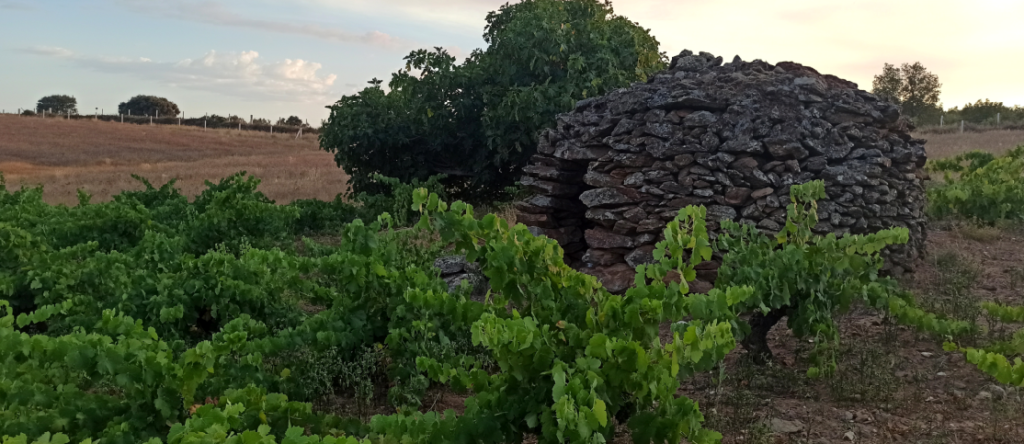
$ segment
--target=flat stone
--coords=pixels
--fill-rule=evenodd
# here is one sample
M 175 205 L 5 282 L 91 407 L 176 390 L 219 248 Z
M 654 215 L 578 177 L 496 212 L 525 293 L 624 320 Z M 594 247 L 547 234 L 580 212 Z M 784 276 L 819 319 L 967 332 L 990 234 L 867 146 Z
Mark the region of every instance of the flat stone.
M 630 188 L 596 188 L 583 192 L 580 196 L 580 201 L 588 207 L 592 207 L 633 203 L 640 201 L 639 192 Z
M 774 189 L 770 187 L 766 187 L 754 191 L 748 196 L 754 199 L 759 199 L 763 197 L 767 196 L 773 193 Z
M 797 420 L 790 421 L 777 418 L 772 418 L 768 424 L 773 433 L 787 434 L 796 433 L 803 431 L 804 427 L 803 423 Z
M 626 263 L 630 266 L 635 268 L 638 265 L 643 264 L 647 264 L 655 262 L 652 252 L 654 251 L 656 247 L 652 245 L 644 245 L 637 248 L 625 255 Z
M 738 215 L 736 210 L 732 207 L 720 205 L 713 205 L 707 208 L 707 219 L 717 221 L 730 220 L 735 220 Z
M 642 209 L 638 207 L 635 207 L 628 210 L 623 213 L 623 217 L 632 222 L 638 223 L 647 218 L 647 213 Z
M 516 220 L 518 223 L 522 223 L 527 226 L 547 228 L 558 228 L 558 224 L 550 214 L 542 213 L 520 213 L 516 215 Z
M 777 159 L 783 160 L 790 159 L 802 159 L 807 157 L 809 153 L 799 141 L 784 137 L 770 138 L 763 140 L 768 149 L 770 154 Z
M 586 263 L 594 265 L 611 265 L 623 262 L 623 255 L 606 250 L 591 248 L 590 247 L 584 255 L 582 259 Z
M 612 227 L 615 223 L 617 221 L 622 219 L 621 215 L 614 212 L 606 208 L 591 208 L 586 211 L 585 216 L 586 219 L 597 223 L 606 227 Z
M 583 178 L 583 182 L 591 186 L 603 188 L 606 187 L 618 187 L 622 185 L 624 180 L 618 179 L 609 174 L 602 173 L 589 170 Z
M 760 141 L 749 139 L 733 139 L 735 140 L 730 140 L 722 144 L 720 148 L 722 151 L 734 153 L 748 153 L 753 154 L 762 153 L 764 150 L 762 143 Z
M 640 222 L 637 227 L 637 232 L 645 232 L 660 231 L 664 229 L 665 225 L 661 220 L 653 218 L 649 218 Z
M 579 271 L 596 277 L 609 292 L 618 294 L 623 292 L 631 286 L 634 282 L 636 273 L 635 269 L 624 263 L 620 263 L 615 265 L 605 266 L 598 266 L 590 268 L 584 268 Z
M 686 116 L 683 120 L 683 125 L 687 127 L 704 127 L 712 124 L 718 120 L 718 117 L 713 113 L 706 111 L 697 111 Z
M 606 156 L 612 151 L 611 148 L 594 147 L 590 146 L 586 147 L 582 147 L 577 145 L 563 144 L 559 144 L 555 149 L 552 155 L 557 158 L 568 160 L 596 160 Z
M 724 198 L 729 205 L 737 206 L 735 205 L 742 205 L 752 195 L 750 188 L 738 187 L 727 188 Z
M 633 238 L 615 233 L 614 232 L 599 228 L 585 230 L 584 235 L 587 244 L 592 248 L 604 249 L 625 248 L 633 248 Z
M 625 235 L 629 235 L 635 233 L 637 228 L 637 224 L 626 220 L 620 220 L 616 221 L 612 229 L 614 233 L 619 234 Z
M 733 169 L 745 174 L 748 174 L 758 168 L 758 161 L 751 157 L 741 157 L 736 160 L 729 165 L 731 169 Z
M 463 272 L 466 268 L 468 263 L 463 255 L 453 255 L 451 256 L 445 256 L 437 258 L 434 263 L 434 267 L 439 269 L 442 275 L 448 275 Z

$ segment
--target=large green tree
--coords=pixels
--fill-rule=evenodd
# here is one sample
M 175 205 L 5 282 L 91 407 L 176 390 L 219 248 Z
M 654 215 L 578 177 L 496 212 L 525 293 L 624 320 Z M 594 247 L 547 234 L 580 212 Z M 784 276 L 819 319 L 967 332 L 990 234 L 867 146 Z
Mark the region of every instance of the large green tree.
M 517 180 L 521 168 L 535 151 L 539 130 L 553 125 L 555 114 L 571 110 L 577 100 L 593 97 L 644 79 L 665 66 L 666 57 L 658 51 L 659 43 L 646 29 L 614 13 L 610 3 L 593 0 L 526 0 L 513 5 L 507 4 L 487 15 L 484 39 L 488 48 L 474 51 L 460 64 L 445 49 L 417 50 L 405 57 L 406 68 L 395 73 L 385 89 L 381 80 L 372 79 L 368 88 L 336 102 L 320 136 L 322 149 L 335 153 L 336 162 L 350 175 L 354 192 L 378 192 L 374 172 L 406 182 L 445 173 L 444 183 L 454 197 L 471 200 L 493 198 Z
M 148 95 L 136 95 L 126 102 L 119 103 L 118 112 L 121 114 L 156 116 L 158 112 L 160 117 L 176 117 L 180 112 L 178 106 L 174 103 L 165 98 Z
M 906 63 L 898 68 L 888 63 L 884 64 L 882 73 L 873 78 L 873 93 L 885 99 L 900 105 L 904 114 L 916 121 L 936 119 L 942 110 L 939 99 L 942 86 L 937 75 L 930 72 L 919 61 L 912 64 Z
M 66 95 L 48 95 L 38 100 L 36 110 L 40 113 L 44 111 L 48 113 L 67 114 L 78 114 L 77 105 L 77 100 L 75 97 Z

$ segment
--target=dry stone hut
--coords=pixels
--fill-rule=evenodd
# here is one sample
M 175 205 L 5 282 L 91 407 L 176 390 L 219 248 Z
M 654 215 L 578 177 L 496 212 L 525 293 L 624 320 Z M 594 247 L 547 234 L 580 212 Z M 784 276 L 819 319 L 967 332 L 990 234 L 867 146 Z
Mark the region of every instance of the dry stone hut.
M 790 185 L 823 178 L 830 199 L 819 202 L 819 233 L 864 233 L 894 226 L 908 227 L 911 241 L 888 252 L 887 267 L 897 274 L 910 267 L 923 251 L 925 236 L 923 166 L 926 159 L 923 140 L 910 138 L 909 125 L 897 106 L 859 89 L 855 84 L 789 61 L 773 65 L 760 61 L 722 63 L 722 57 L 685 51 L 672 59 L 670 68 L 642 84 L 578 102 L 574 110 L 558 116 L 556 127 L 541 134 L 537 153 L 526 168 L 522 183 L 539 194 L 516 205 L 517 217 L 537 235 L 545 235 L 559 241 L 571 266 L 599 277 L 610 291 L 621 292 L 632 283 L 635 265 L 652 260 L 651 253 L 665 225 L 686 205 L 706 205 L 711 233 L 726 219 L 753 224 L 768 232 L 776 232 L 784 225 Z M 699 270 L 697 288 L 708 288 L 717 274 L 714 260 Z

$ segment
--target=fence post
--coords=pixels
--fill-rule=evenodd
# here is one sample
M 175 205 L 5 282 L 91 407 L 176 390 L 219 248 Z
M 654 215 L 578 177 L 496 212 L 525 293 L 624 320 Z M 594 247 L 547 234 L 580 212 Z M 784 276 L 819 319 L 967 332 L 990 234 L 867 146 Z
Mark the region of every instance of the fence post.
M 204 131 L 206 131 L 207 127 L 207 122 L 205 118 L 204 120 Z
M 271 124 L 270 127 L 270 133 L 272 136 L 273 132 L 273 124 Z
M 960 129 L 960 130 L 961 135 L 964 131 L 964 122 L 965 121 L 961 120 Z
M 944 115 L 941 115 L 940 118 L 940 127 L 942 127 L 944 122 Z
M 1000 123 L 1001 115 L 1001 113 L 997 113 L 997 125 L 1001 124 Z

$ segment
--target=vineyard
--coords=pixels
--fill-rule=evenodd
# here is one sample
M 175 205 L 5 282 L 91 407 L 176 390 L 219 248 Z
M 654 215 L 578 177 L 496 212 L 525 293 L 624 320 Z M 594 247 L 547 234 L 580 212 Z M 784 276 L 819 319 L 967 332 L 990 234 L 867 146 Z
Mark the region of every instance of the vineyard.
M 879 275 L 884 247 L 907 241 L 907 229 L 895 228 L 864 236 L 816 237 L 817 201 L 827 197 L 821 181 L 793 187 L 788 222 L 776 237 L 743 225 L 725 225 L 726 235 L 708 237 L 704 207 L 685 207 L 667 228 L 651 263 L 637 266 L 635 286 L 622 295 L 609 294 L 594 278 L 568 268 L 556 243 L 461 202 L 446 203 L 436 181 L 410 186 L 378 176 L 394 197 L 360 195 L 358 204 L 308 200 L 278 206 L 257 190 L 259 180 L 241 173 L 212 184 L 191 202 L 170 183 L 158 187 L 139 177 L 145 190 L 121 192 L 110 202 L 94 203 L 82 192 L 75 207 L 47 205 L 38 187 L 11 191 L 0 183 L 0 432 L 4 443 L 61 442 L 273 443 L 618 442 L 714 443 L 723 440 L 683 385 L 724 372 L 726 355 L 741 347 L 764 372 L 773 367 L 768 332 L 784 318 L 791 336 L 809 344 L 802 379 L 831 380 L 842 372 L 844 346 L 836 319 L 853 309 L 867 309 L 943 344 L 1001 384 L 1024 386 L 1024 329 L 1024 308 L 990 301 L 974 309 L 991 319 L 989 327 L 921 302 L 894 280 Z M 984 173 L 1020 181 L 1019 151 L 1004 158 L 975 161 L 941 190 L 940 211 L 976 211 L 959 201 L 961 193 L 989 193 L 990 185 L 972 185 L 972 177 Z M 477 264 L 490 285 L 483 302 L 472 299 L 468 285 L 449 288 L 433 265 L 436 257 L 455 254 Z M 704 294 L 689 292 L 698 267 L 717 251 L 725 256 L 716 288 Z M 982 217 L 1017 217 L 1003 205 L 1017 190 L 1008 186 Z M 441 411 L 432 395 L 441 389 L 459 395 L 462 405 Z M 351 408 L 345 411 L 324 407 L 324 399 L 341 396 Z M 937 165 L 950 172 L 974 156 Z

